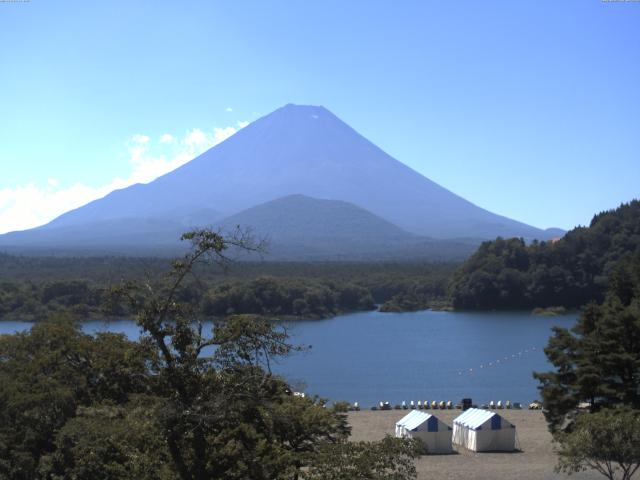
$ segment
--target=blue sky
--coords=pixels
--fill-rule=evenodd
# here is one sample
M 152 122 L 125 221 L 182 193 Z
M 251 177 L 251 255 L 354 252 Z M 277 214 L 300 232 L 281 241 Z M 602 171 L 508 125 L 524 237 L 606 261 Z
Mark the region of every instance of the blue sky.
M 562 1 L 500 2 L 354 1 L 132 1 L 86 2 L 32 0 L 27 3 L 0 3 L 0 232 L 41 224 L 67 209 L 135 181 L 147 181 L 208 148 L 251 121 L 287 103 L 324 105 L 391 155 L 454 192 L 487 209 L 541 227 L 570 227 L 588 222 L 593 214 L 640 195 L 640 2 Z

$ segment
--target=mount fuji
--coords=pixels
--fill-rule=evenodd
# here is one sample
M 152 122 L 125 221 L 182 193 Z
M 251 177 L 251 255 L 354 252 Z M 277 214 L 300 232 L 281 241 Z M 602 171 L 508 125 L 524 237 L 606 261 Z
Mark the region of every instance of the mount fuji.
M 417 244 L 426 238 L 434 245 L 452 239 L 464 239 L 461 244 L 502 236 L 544 240 L 562 233 L 556 229 L 542 230 L 485 210 L 444 188 L 390 156 L 323 107 L 289 104 L 253 122 L 229 138 L 177 169 L 147 184 L 138 184 L 119 190 L 60 216 L 44 226 L 0 236 L 0 248 L 14 250 L 26 249 L 101 250 L 115 252 L 175 245 L 180 232 L 199 225 L 219 226 L 244 221 L 243 225 L 271 235 L 285 251 L 289 246 L 304 256 L 305 245 L 312 245 L 314 259 L 331 254 L 332 242 L 318 241 L 319 229 L 314 227 L 314 200 L 327 211 L 327 201 L 333 201 L 330 211 L 339 221 L 332 227 L 330 217 L 323 217 L 324 232 L 331 231 L 338 238 L 349 238 L 357 250 L 359 245 L 379 245 L 391 250 Z

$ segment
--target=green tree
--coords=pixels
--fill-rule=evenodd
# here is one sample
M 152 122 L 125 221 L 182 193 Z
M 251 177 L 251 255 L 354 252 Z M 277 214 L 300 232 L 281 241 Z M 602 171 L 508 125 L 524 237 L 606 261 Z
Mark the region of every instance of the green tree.
M 577 325 L 570 330 L 557 327 L 544 352 L 554 367 L 553 371 L 534 375 L 540 382 L 540 389 L 551 430 L 555 432 L 564 421 L 566 416 L 574 411 L 580 402 L 590 402 L 592 412 L 604 407 L 624 405 L 640 410 L 640 254 L 623 259 L 612 274 L 611 288 L 603 305 L 591 304 L 583 311 Z
M 578 227 L 567 233 L 563 238 L 548 242 L 533 242 L 527 246 L 522 239 L 507 239 L 499 238 L 490 242 L 484 242 L 478 249 L 455 273 L 449 287 L 451 299 L 455 308 L 466 309 L 502 309 L 562 306 L 569 308 L 582 307 L 591 301 L 602 302 L 608 287 L 611 272 L 620 259 L 640 249 L 640 201 L 635 200 L 616 209 L 595 215 L 588 227 Z
M 281 379 L 271 374 L 270 364 L 272 357 L 285 356 L 296 349 L 287 342 L 286 331 L 276 329 L 267 321 L 247 316 L 233 316 L 216 324 L 212 332 L 207 331 L 192 303 L 180 302 L 176 294 L 197 263 L 204 261 L 224 266 L 227 261 L 224 252 L 231 247 L 250 249 L 257 248 L 245 237 L 227 239 L 207 229 L 184 234 L 183 239 L 191 242 L 192 248 L 181 261 L 174 262 L 171 271 L 160 284 L 127 284 L 120 291 L 130 299 L 147 341 L 157 349 L 157 385 L 156 396 L 160 399 L 155 411 L 159 432 L 166 444 L 172 465 L 178 477 L 184 480 L 223 478 L 228 479 L 256 479 L 291 478 L 303 463 L 302 458 L 314 449 L 317 443 L 345 438 L 349 430 L 339 410 L 325 410 L 322 405 L 292 396 L 287 384 Z M 283 424 L 302 423 L 305 428 L 301 439 L 300 428 L 281 428 Z
M 557 435 L 559 462 L 555 470 L 569 474 L 589 469 L 596 470 L 610 480 L 630 480 L 634 474 L 640 467 L 640 412 L 629 410 L 616 411 L 604 410 L 598 413 L 580 414 L 571 432 Z
M 56 435 L 53 452 L 44 456 L 41 461 L 38 470 L 41 477 L 51 480 L 61 480 L 71 478 L 75 480 L 127 480 L 131 479 L 152 480 L 169 480 L 175 478 L 168 452 L 155 420 L 155 407 L 153 399 L 146 396 L 125 405 L 100 404 L 90 407 L 80 407 L 75 416 L 65 423 Z
M 394 438 L 387 435 L 381 442 L 344 442 L 329 444 L 324 444 L 317 454 L 312 458 L 310 466 L 303 477 L 307 480 L 408 480 L 416 477 L 414 459 L 420 455 L 422 444 L 416 440 Z
M 78 408 L 98 402 L 122 403 L 127 401 L 130 395 L 147 391 L 152 380 L 147 373 L 148 350 L 142 345 L 129 341 L 121 335 L 105 334 L 94 337 L 82 333 L 70 317 L 59 316 L 37 324 L 28 332 L 0 337 L 0 437 L 0 478 L 34 480 L 41 457 L 55 451 L 54 434 L 74 417 Z

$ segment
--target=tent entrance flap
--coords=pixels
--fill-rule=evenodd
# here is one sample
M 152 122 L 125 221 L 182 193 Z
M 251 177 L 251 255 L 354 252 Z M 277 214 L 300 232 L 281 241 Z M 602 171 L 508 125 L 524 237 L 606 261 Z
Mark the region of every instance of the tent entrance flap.
M 502 428 L 501 423 L 502 418 L 498 415 L 494 415 L 491 419 L 491 429 L 494 430 L 499 430 Z
M 428 419 L 427 424 L 427 431 L 430 432 L 438 432 L 438 420 L 436 417 L 432 416 Z

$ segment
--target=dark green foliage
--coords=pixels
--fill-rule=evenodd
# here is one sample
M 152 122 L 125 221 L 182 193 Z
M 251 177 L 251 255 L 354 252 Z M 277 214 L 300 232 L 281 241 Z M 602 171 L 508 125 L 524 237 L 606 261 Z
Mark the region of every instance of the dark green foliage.
M 368 310 L 395 297 L 393 310 L 410 310 L 427 308 L 435 302 L 445 302 L 451 274 L 455 266 L 451 264 L 336 263 L 311 264 L 295 263 L 239 263 L 227 275 L 194 264 L 195 277 L 184 282 L 176 293 L 181 301 L 190 302 L 199 309 L 202 316 L 224 316 L 230 312 L 258 314 L 268 316 L 291 316 L 311 318 L 322 318 L 345 312 Z M 0 254 L 0 319 L 37 321 L 59 312 L 71 311 L 81 318 L 132 318 L 135 313 L 128 304 L 118 300 L 110 294 L 110 287 L 122 277 L 140 281 L 162 277 L 162 259 L 118 258 L 60 258 L 14 257 Z M 403 297 L 415 300 L 398 302 Z M 26 279 L 39 278 L 38 283 Z
M 40 283 L 24 282 L 11 282 L 7 281 L 0 283 L 0 318 L 28 320 L 35 320 L 45 318 L 58 313 L 70 312 L 84 318 L 100 318 L 119 313 L 113 308 L 119 308 L 110 302 L 108 287 L 81 280 L 59 280 Z
M 391 299 L 382 305 L 379 310 L 382 312 L 409 312 L 423 310 L 429 308 L 430 304 L 427 298 L 410 293 L 396 295 Z
M 56 435 L 53 452 L 43 457 L 38 470 L 41 477 L 49 479 L 104 480 L 124 480 L 136 478 L 142 480 L 165 480 L 174 479 L 175 475 L 170 467 L 168 452 L 157 429 L 153 400 L 145 396 L 144 401 L 134 401 L 126 405 L 98 405 L 79 408 L 76 415 L 67 421 Z
M 623 204 L 617 209 L 596 215 L 588 228 L 580 227 L 569 232 L 560 240 L 553 242 L 535 242 L 527 247 L 522 239 L 499 239 L 483 243 L 475 254 L 457 270 L 450 287 L 451 300 L 456 309 L 505 309 L 562 306 L 569 308 L 581 307 L 590 301 L 601 302 L 608 286 L 607 280 L 621 257 L 640 250 L 640 201 L 635 200 L 627 204 Z
M 261 277 L 252 281 L 233 284 L 225 284 L 213 289 L 208 293 L 203 306 L 203 314 L 210 316 L 221 316 L 234 313 L 255 314 L 270 316 L 282 316 L 325 317 L 348 311 L 370 310 L 374 308 L 374 302 L 369 291 L 362 287 L 348 283 L 340 285 L 335 282 L 328 282 L 300 279 L 283 279 L 275 277 Z
M 142 345 L 130 342 L 120 335 L 106 334 L 93 337 L 84 334 L 67 318 L 56 318 L 33 327 L 30 332 L 0 337 L 0 446 L 0 478 L 21 479 L 33 479 L 41 456 L 54 451 L 54 435 L 76 412 L 77 408 L 104 401 L 114 403 L 126 402 L 130 395 L 147 391 L 152 380 L 147 374 L 147 364 L 150 352 Z
M 556 468 L 558 472 L 570 474 L 590 469 L 596 470 L 608 479 L 630 480 L 640 467 L 640 412 L 626 409 L 615 409 L 589 414 L 580 414 L 571 432 L 557 435 L 559 462 Z
M 422 449 L 422 444 L 416 440 L 402 439 L 386 436 L 381 442 L 345 442 L 324 444 L 314 456 L 308 471 L 304 474 L 303 478 L 309 480 L 401 480 L 415 478 L 416 474 L 414 459 L 418 457 Z
M 320 462 L 328 448 L 337 444 L 343 460 L 378 475 L 370 478 L 410 478 L 415 475 L 408 446 L 396 440 L 349 447 L 345 405 L 339 404 L 327 409 L 321 399 L 295 397 L 286 381 L 270 373 L 271 360 L 297 349 L 288 343 L 286 332 L 265 319 L 244 315 L 219 318 L 211 332 L 204 329 L 197 306 L 201 291 L 187 280 L 199 262 L 227 263 L 224 253 L 228 245 L 252 249 L 245 237 L 226 239 L 205 229 L 183 236 L 192 243 L 192 250 L 161 277 L 143 283 L 127 282 L 118 287 L 117 296 L 128 299 L 144 335 L 138 343 L 113 334 L 85 335 L 72 320 L 60 318 L 36 324 L 30 332 L 0 337 L 0 478 L 10 480 L 114 479 L 118 480 L 149 479 L 167 480 L 242 479 L 264 480 L 300 478 L 306 471 L 319 472 Z M 361 300 L 362 288 L 350 286 L 337 301 L 348 305 Z M 70 289 L 55 287 L 53 297 L 78 291 L 73 284 Z M 267 284 L 263 299 L 274 297 Z M 372 464 L 367 466 L 371 452 L 377 452 Z
M 590 402 L 592 411 L 605 407 L 624 405 L 640 410 L 640 254 L 624 257 L 611 274 L 610 289 L 602 305 L 590 304 L 584 309 L 576 326 L 571 331 L 557 327 L 544 352 L 556 369 L 551 372 L 534 374 L 541 382 L 540 389 L 551 428 L 554 432 L 582 401 Z
M 390 279 L 385 283 L 381 282 L 370 287 L 381 297 L 378 297 L 384 302 L 379 311 L 388 312 L 401 312 L 423 310 L 429 308 L 440 308 L 449 304 L 447 296 L 447 287 L 451 277 L 451 269 L 432 267 L 424 272 L 423 276 L 417 277 L 407 277 L 402 281 L 395 279 Z M 391 299 L 388 297 L 392 293 Z

